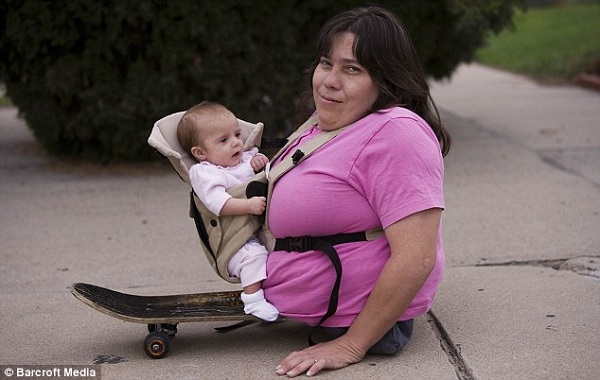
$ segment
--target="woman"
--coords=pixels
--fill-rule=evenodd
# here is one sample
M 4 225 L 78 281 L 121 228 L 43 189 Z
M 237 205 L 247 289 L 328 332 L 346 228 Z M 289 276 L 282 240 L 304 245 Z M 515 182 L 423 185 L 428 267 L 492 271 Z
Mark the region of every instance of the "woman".
M 449 136 L 436 115 L 419 61 L 406 31 L 392 14 L 377 6 L 352 10 L 338 15 L 325 24 L 318 36 L 319 58 L 314 67 L 312 82 L 317 122 L 291 146 L 286 154 L 291 154 L 318 133 L 346 127 L 343 131 L 276 182 L 270 202 L 269 223 L 274 237 L 299 236 L 317 236 L 357 232 L 383 227 L 384 237 L 368 242 L 353 242 L 335 246 L 343 268 L 337 312 L 321 324 L 335 339 L 289 354 L 276 369 L 277 374 L 293 377 L 303 373 L 313 375 L 324 369 L 337 369 L 360 361 L 368 352 L 389 354 L 401 350 L 410 338 L 413 318 L 428 311 L 443 273 L 444 259 L 441 238 L 441 215 L 444 204 L 442 189 L 443 177 L 443 156 L 449 149 Z M 267 299 L 278 307 L 282 315 L 316 326 L 327 309 L 335 274 L 329 259 L 319 251 L 297 252 L 273 251 L 267 262 L 268 279 L 263 284 Z

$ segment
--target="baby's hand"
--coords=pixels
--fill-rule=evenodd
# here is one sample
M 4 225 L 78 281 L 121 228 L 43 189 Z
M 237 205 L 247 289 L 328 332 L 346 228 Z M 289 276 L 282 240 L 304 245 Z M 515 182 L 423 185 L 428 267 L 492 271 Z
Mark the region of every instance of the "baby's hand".
M 266 198 L 261 196 L 256 196 L 258 197 L 253 197 L 247 200 L 248 204 L 249 212 L 249 214 L 258 215 L 262 215 L 264 212 L 266 208 Z
M 259 153 L 252 158 L 250 162 L 252 169 L 256 172 L 258 172 L 264 168 L 269 161 L 267 157 L 263 154 Z

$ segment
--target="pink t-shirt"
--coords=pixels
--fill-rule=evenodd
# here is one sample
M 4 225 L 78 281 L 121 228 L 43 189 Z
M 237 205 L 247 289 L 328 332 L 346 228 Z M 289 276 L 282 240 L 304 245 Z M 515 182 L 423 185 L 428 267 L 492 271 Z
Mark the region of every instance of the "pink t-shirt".
M 396 107 L 369 115 L 350 126 L 282 177 L 276 184 L 270 200 L 269 224 L 275 237 L 299 236 L 316 236 L 363 231 L 380 226 L 384 228 L 409 215 L 431 208 L 444 208 L 443 189 L 443 162 L 438 141 L 430 127 L 417 115 L 405 109 Z M 280 310 L 281 315 L 313 325 L 317 324 L 326 311 L 335 277 L 335 270 L 326 255 L 319 251 L 299 252 L 274 251 L 269 255 L 267 266 L 268 277 L 263 283 L 266 298 Z M 390 249 L 385 237 L 369 242 L 348 243 L 336 246 L 343 268 L 337 313 L 325 321 L 322 326 L 349 326 L 362 309 L 383 267 L 390 255 Z M 399 320 L 411 319 L 428 311 L 443 275 L 444 259 L 440 228 L 438 239 L 436 265 L 426 282 Z M 305 142 L 322 131 L 312 126 L 285 154 L 292 154 Z

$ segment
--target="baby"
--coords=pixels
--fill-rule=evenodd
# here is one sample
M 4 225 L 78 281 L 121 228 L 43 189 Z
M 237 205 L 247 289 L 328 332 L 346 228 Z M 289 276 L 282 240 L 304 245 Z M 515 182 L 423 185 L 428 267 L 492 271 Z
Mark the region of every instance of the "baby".
M 181 146 L 199 162 L 190 168 L 189 173 L 190 182 L 196 194 L 206 207 L 217 216 L 226 215 L 242 215 L 246 214 L 261 215 L 266 209 L 266 198 L 259 196 L 248 199 L 236 199 L 227 193 L 226 189 L 242 183 L 264 168 L 268 161 L 267 157 L 254 148 L 249 151 L 243 151 L 243 143 L 237 118 L 230 110 L 219 104 L 205 101 L 190 108 L 183 116 L 178 125 L 177 134 Z M 231 259 L 227 264 L 227 269 L 230 275 L 240 278 L 243 289 L 241 296 L 246 314 L 250 314 L 267 321 L 273 321 L 278 318 L 279 312 L 276 307 L 266 301 L 262 287 L 262 282 L 266 277 L 266 263 L 268 252 L 256 237 L 252 237 L 245 244 Z

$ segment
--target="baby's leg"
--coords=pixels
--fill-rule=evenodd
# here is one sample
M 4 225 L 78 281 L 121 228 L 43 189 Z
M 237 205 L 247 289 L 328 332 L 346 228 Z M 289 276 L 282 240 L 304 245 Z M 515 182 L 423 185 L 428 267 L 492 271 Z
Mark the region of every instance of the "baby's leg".
M 246 314 L 251 314 L 261 319 L 268 321 L 273 321 L 277 319 L 279 312 L 276 307 L 266 301 L 261 285 L 266 276 L 266 261 L 268 253 L 264 247 L 255 239 L 250 239 L 228 263 L 228 271 L 233 276 L 239 277 L 243 288 L 243 292 L 241 298 L 245 305 L 244 310 Z

